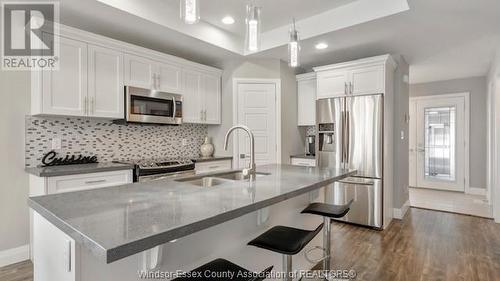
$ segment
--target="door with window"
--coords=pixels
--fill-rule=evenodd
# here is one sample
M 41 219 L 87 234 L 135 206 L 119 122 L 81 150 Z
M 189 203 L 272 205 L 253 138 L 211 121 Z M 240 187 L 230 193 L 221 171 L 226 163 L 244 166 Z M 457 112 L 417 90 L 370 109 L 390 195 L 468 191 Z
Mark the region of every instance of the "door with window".
M 410 147 L 410 177 L 415 177 L 409 181 L 411 186 L 465 192 L 468 164 L 468 124 L 468 95 L 447 95 L 413 99 L 412 104 L 414 116 L 409 129 L 415 131 L 410 133 Z

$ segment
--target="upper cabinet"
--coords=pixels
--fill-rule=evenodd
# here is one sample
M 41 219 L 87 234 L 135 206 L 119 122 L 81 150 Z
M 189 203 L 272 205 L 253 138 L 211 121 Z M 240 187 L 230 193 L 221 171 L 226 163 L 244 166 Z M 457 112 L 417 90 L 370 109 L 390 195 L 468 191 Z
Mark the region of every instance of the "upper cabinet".
M 316 73 L 308 73 L 306 74 L 297 75 L 297 83 L 298 105 L 298 126 L 314 126 L 316 119 L 316 90 L 317 84 L 316 77 Z
M 173 64 L 170 64 L 159 62 L 135 55 L 125 54 L 125 66 L 124 70 L 125 74 L 125 85 L 129 86 L 133 86 L 141 88 L 152 89 L 164 92 L 182 94 L 182 68 Z
M 124 117 L 124 86 L 132 86 L 183 95 L 184 99 L 183 107 L 184 123 L 221 124 L 221 70 L 132 45 L 65 26 L 61 25 L 59 64 L 59 68 L 40 71 L 31 71 L 31 98 L 32 102 L 31 111 L 32 115 L 50 115 L 95 117 L 113 119 L 120 119 Z
M 187 69 L 183 71 L 184 82 L 183 105 L 183 121 L 187 123 L 212 124 L 221 124 L 221 76 L 209 74 L 195 70 Z
M 395 69 L 396 65 L 392 57 L 388 55 L 373 57 L 359 60 L 314 68 L 317 75 L 317 99 L 353 95 L 359 95 L 385 93 L 385 85 L 387 72 Z
M 124 96 L 123 55 L 118 51 L 97 46 L 92 45 L 88 45 L 88 97 L 89 101 L 88 112 L 89 116 L 108 118 L 123 118 L 124 114 Z

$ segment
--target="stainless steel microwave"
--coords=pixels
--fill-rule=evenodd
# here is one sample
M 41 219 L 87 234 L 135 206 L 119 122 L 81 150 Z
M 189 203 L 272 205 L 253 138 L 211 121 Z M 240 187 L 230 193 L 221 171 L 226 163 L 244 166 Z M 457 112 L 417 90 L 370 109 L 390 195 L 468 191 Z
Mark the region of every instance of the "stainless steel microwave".
M 125 121 L 128 123 L 149 123 L 154 124 L 177 125 L 182 124 L 182 95 L 174 94 L 153 90 L 134 87 L 130 86 L 125 86 Z

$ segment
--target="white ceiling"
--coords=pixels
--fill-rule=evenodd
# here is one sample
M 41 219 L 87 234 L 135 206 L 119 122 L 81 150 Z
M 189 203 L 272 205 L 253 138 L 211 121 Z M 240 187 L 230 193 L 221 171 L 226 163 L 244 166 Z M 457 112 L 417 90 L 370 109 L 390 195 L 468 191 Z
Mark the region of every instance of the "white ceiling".
M 298 26 L 302 39 L 302 63 L 306 70 L 314 66 L 387 53 L 402 54 L 410 64 L 410 81 L 414 83 L 486 75 L 495 48 L 500 45 L 500 0 L 408 0 L 410 11 L 405 0 L 261 0 L 257 3 L 263 7 L 263 23 L 265 31 L 263 35 L 263 51 L 249 57 L 286 59 L 286 40 L 290 19 L 294 16 L 299 19 Z M 243 58 L 242 28 L 245 0 L 202 0 L 202 22 L 194 26 L 185 25 L 178 19 L 178 0 L 61 0 L 61 22 L 93 32 L 214 66 L 221 66 L 224 61 Z M 220 25 L 220 19 L 227 14 L 233 15 L 238 23 L 231 27 Z M 327 49 L 320 51 L 314 49 L 314 43 L 325 41 L 331 46 Z

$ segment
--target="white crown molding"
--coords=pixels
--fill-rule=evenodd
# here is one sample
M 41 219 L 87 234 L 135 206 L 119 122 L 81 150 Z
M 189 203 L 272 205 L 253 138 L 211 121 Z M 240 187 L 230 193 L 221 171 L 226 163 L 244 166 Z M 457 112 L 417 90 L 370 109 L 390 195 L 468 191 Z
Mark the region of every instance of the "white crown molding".
M 397 64 L 390 54 L 378 56 L 366 58 L 340 63 L 328 65 L 315 67 L 312 69 L 316 72 L 332 70 L 337 69 L 342 69 L 355 66 L 357 67 L 361 66 L 378 65 L 388 63 L 394 70 L 397 66 Z

